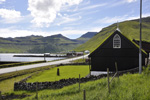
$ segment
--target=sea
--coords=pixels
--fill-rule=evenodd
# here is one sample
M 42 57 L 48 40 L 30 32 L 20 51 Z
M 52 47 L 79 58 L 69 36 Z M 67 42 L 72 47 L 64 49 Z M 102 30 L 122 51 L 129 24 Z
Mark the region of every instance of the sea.
M 19 53 L 21 54 L 15 53 L 0 53 L 0 62 L 27 62 L 36 61 L 40 61 L 44 60 L 44 57 L 14 57 L 14 55 L 44 55 L 42 54 L 30 54 L 24 53 L 26 54 L 22 53 L 24 54 Z M 47 61 L 51 61 L 56 60 L 63 59 L 66 57 L 45 57 L 46 62 Z

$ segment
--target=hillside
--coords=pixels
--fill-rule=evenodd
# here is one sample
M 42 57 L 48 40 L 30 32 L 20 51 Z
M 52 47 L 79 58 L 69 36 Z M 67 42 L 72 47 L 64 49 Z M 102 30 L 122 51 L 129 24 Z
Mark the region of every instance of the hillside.
M 47 37 L 31 35 L 31 36 L 22 37 L 10 38 L 4 38 L 0 37 L 0 53 L 41 53 L 46 52 L 53 53 L 57 52 L 68 51 L 73 49 L 83 43 L 83 42 L 81 42 L 81 40 L 75 39 L 70 39 L 60 34 L 56 34 L 58 35 L 47 36 Z M 89 37 L 87 36 L 86 38 L 82 37 L 82 41 L 83 40 L 84 40 L 84 42 L 88 40 L 92 37 L 91 36 Z
M 98 33 L 96 32 L 88 32 L 84 34 L 79 38 L 76 39 L 81 43 L 84 43 L 89 40 L 95 35 Z
M 80 92 L 79 89 L 79 85 L 78 83 L 70 86 L 66 86 L 61 89 L 50 89 L 42 90 L 38 92 L 38 100 L 82 100 L 83 98 L 83 90 L 87 91 L 86 92 L 86 100 L 149 100 L 150 98 L 150 86 L 149 84 L 150 80 L 149 75 L 150 75 L 149 71 L 144 70 L 142 74 L 124 74 L 124 75 L 119 77 L 119 79 L 116 77 L 110 84 L 110 94 L 108 91 L 108 87 L 107 89 L 108 84 L 107 82 L 107 78 L 103 78 L 101 79 L 80 84 Z M 27 97 L 22 100 L 35 100 L 35 93 L 34 91 L 34 95 L 30 96 L 32 97 Z M 21 92 L 23 91 L 18 91 Z M 29 93 L 31 92 L 26 92 Z
M 117 27 L 117 23 L 113 24 L 105 28 L 104 28 L 92 38 L 88 41 L 75 49 L 75 51 L 79 51 L 88 50 L 92 51 L 96 49 L 105 39 L 107 37 L 113 32 L 115 31 Z M 133 20 L 121 22 L 119 24 L 119 29 L 121 30 L 122 34 L 123 34 L 128 37 L 128 38 L 132 40 L 133 39 L 139 40 L 139 19 L 135 19 L 137 20 Z M 146 17 L 148 18 L 143 18 L 142 21 L 142 40 L 150 42 L 150 17 Z

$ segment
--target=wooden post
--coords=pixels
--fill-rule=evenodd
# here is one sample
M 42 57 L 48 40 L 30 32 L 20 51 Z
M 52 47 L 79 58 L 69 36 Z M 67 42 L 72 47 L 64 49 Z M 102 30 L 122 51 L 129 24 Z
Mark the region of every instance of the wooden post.
M 57 76 L 60 76 L 59 68 L 57 68 Z
M 119 80 L 119 75 L 118 71 L 117 62 L 115 62 L 116 72 Z
M 79 92 L 80 90 L 80 73 L 79 75 Z
M 83 100 L 86 100 L 86 92 L 87 91 L 83 90 Z
M 2 100 L 1 90 L 0 93 L 0 100 Z
M 90 65 L 90 61 L 89 64 L 89 74 L 91 77 Z
M 89 67 L 90 77 L 91 75 L 91 58 L 89 58 Z
M 34 97 L 38 100 L 38 82 L 36 82 L 36 97 Z
M 109 78 L 109 68 L 107 68 L 107 73 L 108 85 L 108 91 L 110 94 L 110 86 L 109 83 L 110 85 Z

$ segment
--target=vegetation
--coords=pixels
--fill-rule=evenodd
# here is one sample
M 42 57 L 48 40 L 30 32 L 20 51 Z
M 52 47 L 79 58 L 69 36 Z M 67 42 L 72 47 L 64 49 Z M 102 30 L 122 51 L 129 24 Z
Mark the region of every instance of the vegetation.
M 119 79 L 117 78 L 114 79 L 110 85 L 110 93 L 108 93 L 107 84 L 107 78 L 104 78 L 94 81 L 87 82 L 80 85 L 80 92 L 79 90 L 79 86 L 78 84 L 70 85 L 72 86 L 67 86 L 61 89 L 50 89 L 38 91 L 38 100 L 79 100 L 83 99 L 83 90 L 87 91 L 86 92 L 86 100 L 149 100 L 150 98 L 150 84 L 149 86 L 150 80 L 150 66 L 146 68 L 144 68 L 143 74 L 131 74 L 129 73 L 119 77 Z M 9 92 L 9 94 L 25 94 L 32 95 L 32 96 L 24 98 L 23 100 L 36 100 L 35 97 L 36 92 L 24 91 L 18 91 L 12 92 L 13 90 L 13 88 L 9 88 L 9 82 L 14 81 L 12 82 L 18 81 L 22 78 L 27 76 L 30 74 L 23 76 L 15 78 L 10 79 L 5 81 L 0 82 L 0 87 L 4 94 L 8 94 L 8 90 Z M 37 75 L 37 77 L 38 77 L 42 78 L 40 80 L 45 76 L 44 78 L 47 76 L 45 75 L 51 72 L 48 70 Z M 70 68 L 69 66 L 62 66 L 59 68 L 65 68 L 69 67 Z M 34 80 L 32 81 L 37 81 L 34 76 L 33 78 Z M 50 78 L 50 74 L 46 77 Z M 56 70 L 54 70 L 55 74 L 56 76 Z M 71 72 L 76 72 L 76 70 L 75 70 Z M 58 67 L 52 69 L 52 70 L 57 68 Z
M 85 63 L 85 59 L 78 59 L 71 62 L 75 63 Z
M 76 39 L 81 43 L 84 43 L 89 40 L 95 35 L 98 33 L 96 32 L 88 32 L 84 34 L 79 38 Z
M 101 31 L 88 41 L 85 43 L 81 45 L 75 49 L 73 50 L 77 51 L 90 50 L 91 52 L 97 48 L 111 33 L 115 31 L 117 27 L 117 23 L 113 24 L 107 27 L 102 29 Z M 138 40 L 139 40 L 139 19 L 135 20 L 120 22 L 119 25 L 119 29 L 120 29 L 122 34 L 123 34 L 131 40 L 135 39 Z M 145 41 L 150 42 L 149 37 L 150 39 L 150 17 L 146 17 L 148 18 L 143 18 L 142 21 L 142 32 L 143 32 L 142 36 L 142 40 Z
M 3 94 L 7 93 L 15 91 L 14 90 L 14 82 L 18 82 L 23 79 L 26 78 L 26 77 L 31 75 L 31 73 L 28 74 L 16 77 L 13 77 L 13 78 L 1 81 L 0 82 L 0 90 Z
M 42 67 L 30 69 L 18 71 L 13 72 L 9 73 L 3 74 L 0 75 L 0 81 L 8 79 L 19 76 L 29 74 L 35 72 L 47 70 L 56 66 L 44 66 L 46 67 Z
M 1 43 L 0 45 L 1 49 L 0 47 L 0 53 L 27 53 L 25 52 L 30 53 L 42 53 L 47 52 L 52 53 L 66 51 L 71 50 L 83 43 L 91 38 L 92 35 L 91 35 L 89 34 L 93 34 L 95 33 L 90 33 L 88 34 L 90 35 L 85 35 L 86 37 L 83 36 L 82 38 L 78 39 L 70 39 L 65 37 L 60 34 L 46 37 L 40 36 L 35 36 L 33 35 L 25 37 L 8 38 L 0 38 L 0 43 Z M 88 37 L 89 36 L 91 37 Z
M 34 76 L 31 77 L 33 78 L 28 79 L 27 82 L 38 82 L 36 81 L 40 82 L 53 81 L 57 81 L 61 79 L 76 78 L 80 77 L 79 76 L 79 73 L 81 77 L 84 77 L 89 74 L 89 69 L 88 65 L 78 65 L 80 66 L 73 65 L 69 65 L 67 66 L 62 66 L 56 67 L 50 70 L 47 70 L 38 74 Z M 59 68 L 60 76 L 57 76 L 57 68 Z
M 34 64 L 46 62 L 44 61 L 35 61 L 31 62 L 23 62 L 17 63 L 5 64 L 0 65 L 0 70 L 2 68 L 6 68 L 11 67 L 24 65 Z
M 95 81 L 91 81 L 86 83 L 82 83 L 81 86 L 81 90 L 86 90 L 86 100 L 149 100 L 150 98 L 150 84 L 149 86 L 150 78 L 150 74 L 146 74 L 142 73 L 143 74 L 125 74 L 118 79 L 119 78 L 115 78 L 110 85 L 110 86 L 111 91 L 109 95 L 108 91 L 107 86 L 107 78 L 105 78 Z M 83 98 L 83 91 L 79 91 L 78 84 L 76 84 L 74 85 L 65 87 L 61 89 L 53 90 L 45 90 L 39 91 L 39 96 L 38 100 L 63 100 L 82 100 Z M 33 97 L 28 97 L 22 100 L 35 100 L 35 95 L 31 96 Z

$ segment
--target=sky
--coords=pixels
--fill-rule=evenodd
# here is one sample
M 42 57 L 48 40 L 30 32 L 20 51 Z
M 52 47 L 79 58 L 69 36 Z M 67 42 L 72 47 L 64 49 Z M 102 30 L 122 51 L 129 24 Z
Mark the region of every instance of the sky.
M 74 39 L 79 37 L 85 33 L 88 32 L 98 32 L 103 28 L 108 26 L 114 23 L 123 21 L 128 20 L 135 19 L 139 18 L 140 14 L 140 0 L 0 0 L 0 37 L 19 37 L 33 35 L 49 36 L 57 34 L 61 34 L 69 38 Z M 150 16 L 150 0 L 143 0 L 142 3 L 142 17 L 145 17 Z

